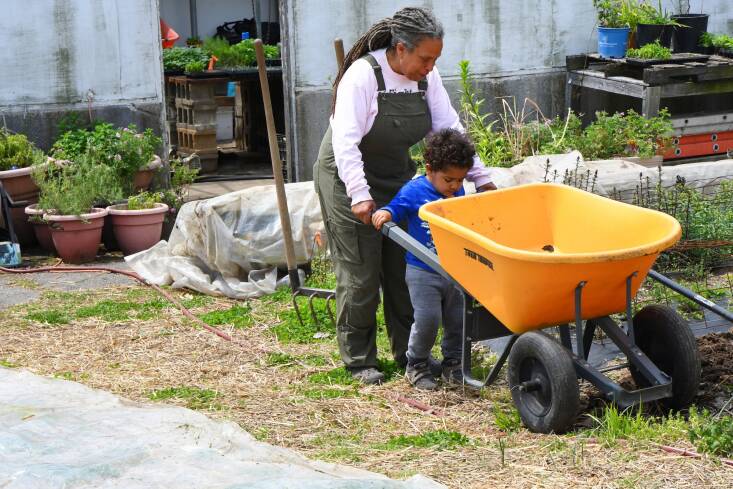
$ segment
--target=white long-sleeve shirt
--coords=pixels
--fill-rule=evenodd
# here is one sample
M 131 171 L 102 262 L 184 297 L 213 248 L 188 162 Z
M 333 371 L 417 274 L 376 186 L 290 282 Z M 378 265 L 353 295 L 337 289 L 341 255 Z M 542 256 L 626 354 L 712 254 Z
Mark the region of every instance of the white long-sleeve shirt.
M 372 199 L 364 172 L 362 155 L 358 147 L 364 137 L 371 129 L 378 111 L 377 82 L 372 66 L 365 59 L 359 59 L 350 66 L 339 83 L 335 111 L 330 121 L 332 132 L 332 142 L 335 160 L 339 176 L 345 184 L 347 194 L 351 199 L 352 205 Z M 465 131 L 444 87 L 436 66 L 427 76 L 427 86 L 426 99 L 432 119 L 432 133 L 442 129 L 451 128 L 463 132 Z M 386 58 L 386 48 L 371 52 L 381 68 L 387 92 L 418 92 L 417 83 L 392 70 Z M 489 171 L 476 155 L 473 164 L 466 177 L 479 187 L 491 181 Z

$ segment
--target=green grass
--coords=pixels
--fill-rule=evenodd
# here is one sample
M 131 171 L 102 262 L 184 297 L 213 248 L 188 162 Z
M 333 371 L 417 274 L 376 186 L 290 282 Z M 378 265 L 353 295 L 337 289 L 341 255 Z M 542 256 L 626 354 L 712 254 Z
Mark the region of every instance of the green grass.
M 388 442 L 384 444 L 382 448 L 389 450 L 397 450 L 408 447 L 431 448 L 442 450 L 446 450 L 461 446 L 469 445 L 470 439 L 466 436 L 456 431 L 438 430 L 433 431 L 428 431 L 418 435 L 402 435 L 390 438 Z
M 30 312 L 26 315 L 26 319 L 45 324 L 68 324 L 71 318 L 69 316 L 65 311 L 54 309 L 48 309 L 46 310 L 42 310 Z
M 309 375 L 307 379 L 309 383 L 313 384 L 328 385 L 345 385 L 343 386 L 357 385 L 358 383 L 351 375 L 351 373 L 344 367 L 340 367 L 324 372 L 319 372 Z
M 251 326 L 253 322 L 251 315 L 251 307 L 248 305 L 241 305 L 237 304 L 230 308 L 231 309 L 214 311 L 199 315 L 199 318 L 209 325 L 213 326 L 224 325 L 229 325 L 239 329 L 245 328 Z
M 347 397 L 356 397 L 360 396 L 357 386 L 353 386 L 350 388 L 326 387 L 319 386 L 314 388 L 304 388 L 299 390 L 300 394 L 309 399 L 318 400 L 324 400 Z
M 595 437 L 606 446 L 613 446 L 617 444 L 618 440 L 623 439 L 634 441 L 674 441 L 686 438 L 688 422 L 679 414 L 671 414 L 667 417 L 654 417 L 645 415 L 642 408 L 628 408 L 620 412 L 615 405 L 607 405 L 598 416 L 588 415 L 595 421 L 596 426 L 590 430 L 590 435 Z
M 191 409 L 200 409 L 221 410 L 222 406 L 218 403 L 213 401 L 220 395 L 216 391 L 208 389 L 201 389 L 196 387 L 183 386 L 179 387 L 174 387 L 156 390 L 149 394 L 148 398 L 154 401 L 163 401 L 171 399 L 178 399 L 186 401 L 186 406 Z
M 124 300 L 103 300 L 90 306 L 85 306 L 77 309 L 75 314 L 76 318 L 81 319 L 95 317 L 110 322 L 123 321 L 132 319 L 147 320 L 157 317 L 163 309 L 169 306 L 168 302 L 161 298 L 154 298 L 142 303 Z
M 303 344 L 321 341 L 325 338 L 316 338 L 316 333 L 322 333 L 327 334 L 326 338 L 331 338 L 335 338 L 335 329 L 326 308 L 326 301 L 322 299 L 314 299 L 313 303 L 317 318 L 317 321 L 313 322 L 308 305 L 308 298 L 300 297 L 297 299 L 303 323 L 301 324 L 294 309 L 290 307 L 281 313 L 280 322 L 272 327 L 271 331 L 276 337 L 278 341 L 284 344 L 293 343 Z
M 20 366 L 7 360 L 1 359 L 0 360 L 0 366 L 8 368 L 16 368 Z

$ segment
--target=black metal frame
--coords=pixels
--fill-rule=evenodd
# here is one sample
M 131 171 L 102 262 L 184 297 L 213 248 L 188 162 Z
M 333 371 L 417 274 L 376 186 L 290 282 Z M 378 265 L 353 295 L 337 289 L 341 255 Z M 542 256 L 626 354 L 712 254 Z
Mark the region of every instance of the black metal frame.
M 627 331 L 623 330 L 615 321 L 608 316 L 586 320 L 584 326 L 582 315 L 582 294 L 586 281 L 579 282 L 574 291 L 576 344 L 574 352 L 569 325 L 559 326 L 560 343 L 565 347 L 573 362 L 577 377 L 587 380 L 599 389 L 607 399 L 614 401 L 622 408 L 672 396 L 672 382 L 670 377 L 658 368 L 635 344 L 632 308 L 632 280 L 639 272 L 633 272 L 626 280 L 626 299 Z M 481 388 L 492 384 L 496 379 L 519 335 L 513 333 L 489 311 L 475 301 L 473 297 L 442 268 L 436 255 L 392 222 L 383 224 L 382 233 L 425 263 L 436 272 L 456 284 L 464 293 L 462 369 L 465 384 L 475 388 Z M 602 371 L 587 363 L 595 328 L 600 328 L 618 347 L 626 355 L 628 363 L 623 366 L 633 365 L 651 386 L 631 391 L 623 388 L 604 374 L 608 369 Z M 493 367 L 484 380 L 474 378 L 471 371 L 471 347 L 473 342 L 509 336 L 509 341 Z M 732 314 L 657 272 L 650 271 L 649 275 L 654 279 L 727 319 L 733 321 Z

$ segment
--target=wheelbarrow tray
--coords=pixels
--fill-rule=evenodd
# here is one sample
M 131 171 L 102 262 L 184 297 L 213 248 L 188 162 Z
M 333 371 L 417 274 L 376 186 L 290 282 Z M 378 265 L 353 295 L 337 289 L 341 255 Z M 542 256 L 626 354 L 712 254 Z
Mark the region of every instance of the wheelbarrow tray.
M 516 334 L 576 320 L 574 291 L 580 282 L 585 282 L 581 314 L 584 319 L 602 317 L 625 310 L 627 278 L 636 273 L 631 279 L 631 293 L 635 294 L 660 252 L 675 244 L 681 236 L 681 227 L 675 219 L 663 213 L 611 200 L 566 185 L 540 183 L 524 185 L 465 197 L 440 200 L 422 206 L 418 215 L 428 222 L 440 262 L 445 271 L 510 330 Z

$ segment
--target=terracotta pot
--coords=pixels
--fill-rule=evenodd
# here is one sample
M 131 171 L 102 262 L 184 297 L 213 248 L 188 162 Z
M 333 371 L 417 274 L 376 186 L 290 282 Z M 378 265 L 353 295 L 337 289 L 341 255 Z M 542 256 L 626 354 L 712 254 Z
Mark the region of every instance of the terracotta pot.
M 26 201 L 31 204 L 38 202 L 39 189 L 33 181 L 31 177 L 32 167 L 13 170 L 0 171 L 0 179 L 5 190 L 13 201 Z M 23 208 L 11 208 L 10 210 L 13 221 L 13 227 L 17 235 L 21 246 L 28 246 L 36 243 L 36 239 L 32 224 L 28 222 Z M 8 227 L 3 223 L 6 228 Z
M 93 208 L 91 213 L 79 216 L 44 214 L 44 219 L 49 222 L 53 242 L 58 254 L 64 262 L 77 264 L 91 261 L 95 259 L 101 240 L 102 229 L 107 210 L 100 208 Z
M 41 247 L 47 252 L 55 254 L 56 250 L 52 240 L 50 227 L 46 221 L 41 219 L 45 211 L 38 209 L 38 204 L 32 204 L 24 209 L 25 214 L 28 218 L 28 221 L 32 226 L 37 240 Z
M 114 235 L 121 249 L 126 256 L 150 248 L 160 240 L 163 224 L 168 208 L 167 204 L 157 203 L 153 209 L 128 210 L 126 204 L 120 204 L 107 207 L 112 222 Z
M 154 157 L 148 167 L 138 170 L 134 176 L 133 185 L 135 192 L 143 191 L 148 189 L 156 172 L 162 167 L 162 160 L 155 154 Z

